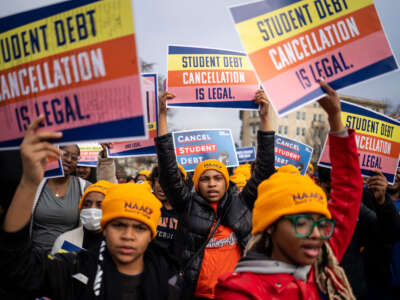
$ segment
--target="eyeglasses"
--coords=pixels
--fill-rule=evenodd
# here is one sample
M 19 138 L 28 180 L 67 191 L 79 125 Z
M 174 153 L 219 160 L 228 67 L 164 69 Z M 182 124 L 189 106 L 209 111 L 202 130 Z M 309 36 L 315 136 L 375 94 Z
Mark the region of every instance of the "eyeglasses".
M 77 155 L 63 149 L 60 149 L 62 153 L 63 157 L 64 158 L 68 158 L 70 156 L 72 161 L 76 162 L 79 161 L 80 157 Z
M 299 214 L 301 215 L 294 215 L 284 216 L 285 219 L 289 219 L 293 224 L 295 229 L 295 233 L 297 237 L 302 238 L 307 238 L 311 235 L 313 231 L 315 226 L 317 226 L 322 240 L 326 240 L 330 238 L 333 234 L 336 222 L 336 221 L 332 219 L 322 218 L 316 221 L 309 215 Z

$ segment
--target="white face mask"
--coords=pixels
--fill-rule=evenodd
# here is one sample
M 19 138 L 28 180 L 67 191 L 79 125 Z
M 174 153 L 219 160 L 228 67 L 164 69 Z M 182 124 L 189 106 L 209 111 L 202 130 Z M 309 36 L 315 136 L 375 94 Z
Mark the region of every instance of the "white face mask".
M 102 210 L 97 208 L 89 208 L 85 209 L 82 209 L 80 213 L 80 219 L 82 224 L 87 230 L 94 231 L 100 230 L 100 221 L 102 217 Z

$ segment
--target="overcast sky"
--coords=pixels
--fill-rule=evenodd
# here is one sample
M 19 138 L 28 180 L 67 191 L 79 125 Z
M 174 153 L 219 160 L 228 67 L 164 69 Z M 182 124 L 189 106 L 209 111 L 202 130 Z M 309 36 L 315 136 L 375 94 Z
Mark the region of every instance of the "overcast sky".
M 227 49 L 244 51 L 227 8 L 228 6 L 249 2 L 248 0 L 134 0 L 134 11 L 139 55 L 144 61 L 155 63 L 153 71 L 166 76 L 167 44 L 175 44 Z M 178 109 L 170 121 L 174 128 L 184 129 L 201 128 L 232 128 L 235 141 L 239 142 L 240 126 L 239 113 L 235 110 L 209 110 Z M 400 103 L 400 71 L 391 73 L 339 91 L 342 94 L 388 101 L 393 104 Z M 400 36 L 398 29 L 400 6 L 400 1 L 375 0 L 375 5 L 396 58 L 400 59 Z M 0 4 L 0 17 L 63 1 L 41 0 L 2 0 Z

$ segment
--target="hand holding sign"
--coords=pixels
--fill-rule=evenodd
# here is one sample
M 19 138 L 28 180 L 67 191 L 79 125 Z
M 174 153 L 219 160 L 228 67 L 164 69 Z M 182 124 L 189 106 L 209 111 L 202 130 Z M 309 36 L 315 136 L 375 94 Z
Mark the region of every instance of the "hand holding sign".
M 375 171 L 376 175 L 371 177 L 367 179 L 368 189 L 370 189 L 373 193 L 376 200 L 379 205 L 382 205 L 385 201 L 385 196 L 386 190 L 388 183 L 386 177 L 379 171 L 377 170 Z
M 335 90 L 330 87 L 324 80 L 320 79 L 319 82 L 322 88 L 327 94 L 326 96 L 318 101 L 321 106 L 325 111 L 328 115 L 328 119 L 330 126 L 331 131 L 341 131 L 345 129 L 341 119 L 341 113 L 340 100 L 338 95 Z
M 259 104 L 259 113 L 261 124 L 261 125 L 260 129 L 264 131 L 272 130 L 271 129 L 271 127 L 268 121 L 269 107 L 269 102 L 267 99 L 265 92 L 261 89 L 258 89 L 256 93 L 254 100 L 254 101 L 258 106 Z
M 37 132 L 41 123 L 43 122 L 44 116 L 42 115 L 32 123 L 28 128 L 20 149 L 23 168 L 23 173 L 21 182 L 33 185 L 38 185 L 43 178 L 48 158 L 59 159 L 60 155 L 61 155 L 59 149 L 55 146 L 48 142 L 48 140 L 62 138 L 62 132 L 55 132 L 45 131 Z
M 159 137 L 168 133 L 167 118 L 167 110 L 168 112 L 167 105 L 167 100 L 171 100 L 175 98 L 174 94 L 168 91 L 164 91 L 159 97 Z

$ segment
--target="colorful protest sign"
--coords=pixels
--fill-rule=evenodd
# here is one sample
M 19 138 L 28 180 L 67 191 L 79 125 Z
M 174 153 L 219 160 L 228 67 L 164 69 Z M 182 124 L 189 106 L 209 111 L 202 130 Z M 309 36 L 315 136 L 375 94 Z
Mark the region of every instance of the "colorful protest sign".
M 343 101 L 341 101 L 342 117 L 343 124 L 348 128 L 353 128 L 356 132 L 356 142 L 359 156 L 361 171 L 364 176 L 374 176 L 373 170 L 379 170 L 385 175 L 389 183 L 393 183 L 399 161 L 400 149 L 400 121 L 393 119 L 369 109 L 364 108 L 360 106 Z M 327 139 L 320 157 L 318 165 L 325 167 L 331 167 L 329 156 L 329 141 Z
M 142 74 L 142 85 L 144 92 L 148 124 L 148 139 L 112 143 L 112 147 L 107 150 L 107 156 L 117 158 L 124 157 L 141 156 L 156 155 L 156 150 L 154 142 L 154 137 L 158 136 L 158 101 L 157 74 Z
M 253 100 L 258 87 L 258 81 L 246 53 L 216 49 L 178 46 L 168 46 L 168 72 L 167 89 L 176 96 L 172 101 L 168 101 L 167 107 L 197 107 L 254 109 L 258 109 Z
M 51 178 L 64 177 L 64 172 L 62 167 L 62 163 L 61 159 L 57 160 L 55 159 L 49 158 L 48 162 L 46 165 L 45 169 L 44 178 Z
M 78 162 L 78 166 L 95 167 L 97 167 L 98 159 L 99 152 L 102 151 L 102 147 L 99 144 L 95 143 L 86 143 L 84 144 L 78 144 L 78 145 L 80 149 L 80 158 Z
M 246 147 L 242 148 L 236 148 L 237 155 L 239 164 L 249 163 L 255 160 L 256 159 L 256 155 L 255 148 L 253 147 Z
M 294 166 L 300 170 L 301 175 L 305 175 L 307 170 L 308 165 L 310 162 L 313 150 L 313 148 L 307 145 L 295 140 L 275 134 L 275 166 L 279 168 L 281 166 L 290 164 Z
M 64 2 L 0 19 L 0 129 L 0 148 L 18 148 L 29 124 L 41 114 L 45 115 L 44 126 L 46 130 L 63 131 L 63 137 L 58 143 L 67 144 L 83 141 L 145 138 L 146 134 L 144 111 L 136 50 L 131 0 L 108 0 L 102 1 L 85 0 Z
M 66 240 L 65 240 L 62 245 L 59 251 L 59 253 L 66 253 L 75 252 L 79 252 L 83 250 L 84 249 L 80 247 Z
M 324 77 L 333 89 L 339 89 L 397 69 L 398 65 L 393 55 L 376 11 L 373 0 L 278 0 L 274 1 L 263 1 L 232 7 L 230 11 L 245 49 L 265 90 L 270 101 L 280 116 L 285 114 L 311 101 L 321 98 L 324 94 L 318 83 L 319 78 Z
M 206 129 L 204 130 L 192 130 L 176 132 L 173 132 L 173 136 L 177 162 L 187 171 L 193 171 L 198 163 L 208 159 L 215 159 L 223 163 L 228 167 L 235 167 L 239 165 L 235 147 L 230 129 Z

